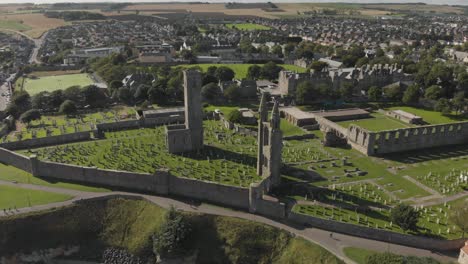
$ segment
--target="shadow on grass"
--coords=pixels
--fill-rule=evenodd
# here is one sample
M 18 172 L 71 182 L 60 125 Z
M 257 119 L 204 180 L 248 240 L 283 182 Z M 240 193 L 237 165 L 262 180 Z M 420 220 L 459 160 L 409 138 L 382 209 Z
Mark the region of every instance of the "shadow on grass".
M 468 155 L 468 143 L 463 145 L 456 145 L 440 147 L 411 151 L 394 154 L 381 155 L 381 157 L 390 160 L 408 164 L 427 161 L 444 159 L 463 156 Z
M 207 156 L 211 160 L 220 160 L 225 159 L 225 160 L 246 165 L 256 166 L 257 158 L 244 154 L 242 154 L 231 151 L 213 146 L 205 145 L 202 150 L 176 154 L 180 156 L 185 157 L 196 160 L 207 160 Z

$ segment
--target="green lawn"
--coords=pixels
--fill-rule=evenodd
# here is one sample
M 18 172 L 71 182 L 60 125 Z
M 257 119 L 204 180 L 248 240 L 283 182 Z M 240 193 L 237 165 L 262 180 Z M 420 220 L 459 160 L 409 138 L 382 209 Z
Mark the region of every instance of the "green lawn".
M 48 91 L 50 92 L 61 89 L 63 90 L 71 86 L 81 86 L 81 87 L 93 84 L 95 83 L 88 74 L 70 74 L 66 75 L 62 75 L 41 77 L 37 77 L 37 79 L 27 78 L 19 78 L 16 83 L 16 87 L 21 89 L 27 91 L 31 96 L 39 93 L 43 91 Z
M 45 204 L 65 201 L 71 199 L 73 196 L 42 191 L 26 189 L 16 187 L 4 186 L 0 185 L 0 209 L 9 208 L 17 208 L 28 207 Z
M 20 21 L 6 20 L 1 20 L 0 23 L 0 29 L 7 29 L 21 31 L 26 31 L 32 29 L 32 28 L 26 25 L 19 22 Z
M 201 68 L 202 71 L 206 72 L 209 67 L 214 66 L 218 67 L 223 66 L 225 66 L 231 68 L 235 73 L 235 78 L 240 79 L 246 78 L 248 70 L 248 68 L 255 64 L 191 64 L 187 65 L 180 65 L 176 67 L 180 67 L 187 68 L 197 67 Z M 304 68 L 293 65 L 285 64 L 281 64 L 281 65 L 284 69 L 294 71 L 300 72 L 304 72 L 307 70 Z M 262 64 L 258 64 L 256 65 L 262 66 Z
M 352 124 L 359 126 L 370 131 L 378 132 L 379 131 L 390 130 L 402 128 L 407 128 L 412 126 L 402 122 L 393 118 L 388 117 L 381 113 L 372 113 L 370 118 L 340 122 L 336 122 L 340 125 L 347 128 Z
M 442 115 L 440 112 L 422 109 L 412 107 L 404 106 L 401 106 L 397 107 L 392 107 L 385 110 L 402 110 L 413 114 L 422 117 L 424 121 L 430 124 L 441 124 L 457 122 L 462 121 L 468 121 L 468 118 L 464 118 L 460 116 L 453 115 L 447 116 Z
M 347 257 L 354 261 L 358 264 L 365 264 L 366 262 L 366 258 L 371 255 L 378 252 L 370 250 L 360 248 L 350 247 L 345 247 L 343 250 L 343 251 Z
M 26 183 L 45 186 L 70 189 L 83 191 L 96 192 L 104 192 L 109 190 L 103 188 L 91 187 L 77 184 L 61 182 L 57 181 L 47 181 L 43 179 L 32 176 L 31 174 L 24 171 L 11 166 L 3 165 L 5 164 L 0 163 L 0 180 L 8 181 L 12 182 L 15 181 L 21 183 Z
M 288 122 L 286 119 L 282 118 L 280 124 L 280 128 L 283 133 L 283 134 L 284 137 L 297 135 L 302 135 L 306 134 L 306 132 L 300 128 Z
M 240 23 L 238 24 L 226 24 L 226 27 L 233 29 L 234 28 L 241 30 L 247 31 L 260 30 L 268 30 L 272 29 L 270 27 L 258 24 L 250 23 Z

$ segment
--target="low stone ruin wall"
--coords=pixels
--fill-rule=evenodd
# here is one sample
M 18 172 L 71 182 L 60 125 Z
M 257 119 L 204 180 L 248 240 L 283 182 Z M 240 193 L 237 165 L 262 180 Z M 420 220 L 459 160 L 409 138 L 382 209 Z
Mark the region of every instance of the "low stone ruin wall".
M 10 165 L 17 168 L 27 172 L 31 172 L 31 162 L 29 158 L 20 154 L 18 154 L 12 151 L 2 148 L 0 148 L 0 162 L 4 164 Z
M 0 148 L 5 148 L 11 150 L 29 149 L 47 146 L 64 144 L 69 143 L 82 141 L 86 141 L 91 139 L 91 133 L 94 133 L 94 131 L 87 131 L 83 132 L 80 132 L 61 135 L 32 139 L 24 140 L 20 141 L 0 143 Z
M 296 224 L 311 226 L 317 228 L 364 238 L 398 244 L 418 248 L 441 251 L 458 250 L 464 245 L 466 239 L 448 240 L 441 240 L 418 236 L 407 235 L 379 229 L 364 227 L 352 224 L 338 222 L 336 221 L 323 219 L 302 214 L 293 212 L 290 213 L 287 219 Z

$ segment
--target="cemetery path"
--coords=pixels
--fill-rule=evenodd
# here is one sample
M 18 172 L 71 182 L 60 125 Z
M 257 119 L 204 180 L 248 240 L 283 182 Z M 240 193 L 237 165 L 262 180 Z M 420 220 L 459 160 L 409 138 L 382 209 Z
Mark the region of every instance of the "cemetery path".
M 468 191 L 465 191 L 451 196 L 447 196 L 439 199 L 428 201 L 419 204 L 417 205 L 427 206 L 431 206 L 441 204 L 446 202 L 450 202 L 464 197 L 468 197 Z
M 11 211 L 6 213 L 2 210 L 0 213 L 0 217 L 41 211 L 53 209 L 58 207 L 71 205 L 82 200 L 115 195 L 132 196 L 142 197 L 155 204 L 164 208 L 169 208 L 173 206 L 180 210 L 191 212 L 240 218 L 273 226 L 285 230 L 314 243 L 318 244 L 334 254 L 347 263 L 354 264 L 343 252 L 343 249 L 347 247 L 356 247 L 381 252 L 390 251 L 398 254 L 431 257 L 444 262 L 456 262 L 456 256 L 415 248 L 357 237 L 336 233 L 331 236 L 329 231 L 313 228 L 306 228 L 302 226 L 270 219 L 262 216 L 251 214 L 247 212 L 234 210 L 204 203 L 196 203 L 191 200 L 179 200 L 172 198 L 133 193 L 119 192 L 106 192 L 100 193 L 71 190 L 63 188 L 15 183 L 4 181 L 0 181 L 0 185 L 11 185 L 19 187 L 74 195 L 73 199 L 63 202 L 37 206 L 26 208 L 22 208 L 15 212 Z
M 425 185 L 413 178 L 407 175 L 404 175 L 406 176 L 402 176 L 406 179 L 417 185 L 419 187 L 430 193 L 435 196 L 442 197 L 442 195 L 438 192 L 433 189 L 432 189 Z

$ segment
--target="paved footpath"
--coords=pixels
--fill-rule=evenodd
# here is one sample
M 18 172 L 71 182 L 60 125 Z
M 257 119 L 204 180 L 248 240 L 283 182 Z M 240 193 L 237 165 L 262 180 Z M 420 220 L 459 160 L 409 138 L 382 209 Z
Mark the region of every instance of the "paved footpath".
M 37 190 L 66 194 L 74 196 L 74 198 L 70 200 L 62 202 L 23 208 L 13 213 L 7 213 L 7 215 L 29 213 L 70 205 L 79 200 L 101 197 L 112 195 L 125 195 L 142 197 L 155 204 L 164 208 L 169 208 L 173 206 L 180 210 L 191 212 L 224 216 L 235 217 L 266 224 L 289 231 L 298 237 L 302 237 L 307 240 L 320 245 L 347 263 L 354 264 L 352 260 L 348 259 L 343 252 L 343 248 L 351 246 L 371 250 L 382 252 L 388 251 L 399 254 L 432 257 L 441 261 L 447 262 L 451 261 L 456 262 L 456 255 L 450 256 L 426 250 L 362 238 L 342 234 L 334 233 L 330 238 L 330 232 L 315 228 L 307 228 L 289 224 L 246 212 L 229 209 L 205 203 L 196 204 L 188 200 L 179 200 L 172 198 L 124 192 L 105 192 L 101 193 L 89 192 L 52 187 L 18 183 L 17 184 L 5 181 L 0 181 L 0 185 L 5 185 Z M 6 214 L 1 209 L 0 218 Z

